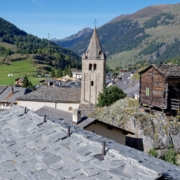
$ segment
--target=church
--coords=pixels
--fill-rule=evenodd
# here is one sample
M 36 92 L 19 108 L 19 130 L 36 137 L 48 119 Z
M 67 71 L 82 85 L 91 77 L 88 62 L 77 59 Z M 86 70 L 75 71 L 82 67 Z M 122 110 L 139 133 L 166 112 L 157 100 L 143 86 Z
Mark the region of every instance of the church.
M 105 71 L 106 65 L 105 56 L 103 52 L 101 47 L 96 29 L 97 28 L 95 28 L 91 39 L 88 47 L 86 53 L 82 55 L 82 78 L 81 97 L 81 104 L 96 104 L 97 102 L 98 93 L 102 91 L 105 84 L 105 77 L 106 69 Z
M 31 110 L 34 111 L 46 105 L 53 108 L 62 110 L 73 113 L 73 109 L 78 109 L 85 113 L 81 114 L 86 114 L 94 108 L 100 91 L 101 93 L 105 84 L 106 64 L 106 60 L 105 55 L 102 50 L 99 40 L 97 32 L 96 27 L 95 28 L 93 34 L 86 52 L 82 56 L 82 75 L 81 88 L 64 88 L 52 87 L 44 86 L 39 88 L 39 89 L 28 94 L 17 98 L 17 103 L 18 105 L 26 107 Z

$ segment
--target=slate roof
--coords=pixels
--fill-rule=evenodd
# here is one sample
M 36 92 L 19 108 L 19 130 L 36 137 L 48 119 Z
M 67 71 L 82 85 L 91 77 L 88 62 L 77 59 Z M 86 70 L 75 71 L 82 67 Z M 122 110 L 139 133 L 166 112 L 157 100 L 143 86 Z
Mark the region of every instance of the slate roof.
M 86 53 L 87 58 L 93 59 L 100 58 L 101 58 L 102 50 L 99 40 L 96 28 L 95 28 L 91 39 L 88 47 Z
M 68 123 L 71 124 L 76 125 L 82 128 L 83 128 L 91 123 L 95 121 L 95 119 L 91 118 L 83 117 L 82 115 L 82 120 L 78 125 L 73 123 L 72 118 L 72 113 L 71 113 L 61 110 L 46 106 L 43 106 L 43 107 L 39 109 L 36 111 L 34 112 L 40 116 L 44 116 L 44 115 L 48 116 L 49 120 L 55 123 L 59 124 L 59 122 L 63 120 Z
M 137 83 L 136 83 L 129 87 L 125 89 L 124 90 L 124 94 L 125 92 L 128 96 L 133 98 L 135 95 L 135 94 L 139 94 L 139 87 L 140 85 L 138 81 Z
M 116 82 L 117 87 L 118 86 L 122 89 L 124 93 L 126 93 L 128 97 L 132 97 L 132 98 L 136 95 L 134 94 L 139 94 L 139 81 L 131 79 L 130 77 L 132 73 L 130 72 L 123 72 L 125 73 L 121 73 L 121 75 L 117 76 L 122 78 L 123 79 Z
M 55 123 L 59 124 L 59 122 L 63 120 L 68 123 L 71 124 L 76 125 L 84 129 L 85 128 L 91 124 L 97 121 L 102 123 L 108 125 L 107 123 L 100 121 L 97 119 L 92 118 L 84 116 L 83 114 L 81 117 L 81 121 L 77 124 L 73 123 L 72 117 L 72 113 L 71 113 L 61 110 L 46 106 L 43 106 L 43 107 L 39 109 L 36 111 L 34 112 L 40 116 L 44 116 L 45 115 L 49 117 L 49 120 Z M 129 134 L 135 134 L 131 132 L 126 130 L 119 127 L 116 127 L 109 124 L 110 127 L 115 128 L 122 131 L 123 132 Z
M 40 116 L 44 116 L 45 115 L 49 117 L 51 121 L 56 122 L 54 123 L 58 123 L 58 122 L 63 120 L 67 122 L 68 123 L 72 123 L 72 113 L 61 110 L 46 106 L 43 106 L 43 107 L 39 109 L 36 111 L 34 112 Z
M 139 72 L 141 74 L 146 71 L 153 66 L 154 67 L 163 74 L 167 77 L 180 77 L 180 65 L 170 65 L 164 64 L 156 66 L 156 65 L 153 64 L 151 65 L 147 68 Z
M 157 179 L 162 176 L 167 178 L 165 179 L 179 179 L 180 175 L 180 167 L 176 166 L 155 158 L 142 152 L 114 142 L 114 141 L 104 138 L 91 132 L 86 131 L 62 121 L 59 125 L 55 124 L 48 120 L 44 123 L 43 117 L 41 117 L 29 110 L 26 114 L 23 114 L 25 108 L 14 106 L 0 113 L 0 179 L 11 179 L 16 180 L 23 179 L 40 180 L 38 179 L 49 180 L 67 179 L 82 180 L 86 179 L 91 180 L 135 180 L 133 179 L 150 180 Z M 98 155 L 102 153 L 102 142 L 106 142 L 106 155 L 100 160 L 97 159 Z M 71 134 L 69 138 L 67 135 L 67 129 L 70 125 Z
M 14 93 L 12 93 L 12 87 L 8 86 L 0 86 L 0 102 L 3 102 L 16 103 L 16 99 L 19 97 L 29 93 L 30 92 L 32 91 L 26 88 L 18 87 L 13 87 L 14 91 Z
M 41 86 L 43 87 L 38 88 L 38 90 L 32 92 L 24 96 L 19 97 L 18 100 L 24 101 L 28 101 L 45 102 L 80 102 L 80 98 L 81 90 L 80 88 L 62 88 L 46 86 Z
M 0 95 L 5 89 L 9 86 L 0 86 Z

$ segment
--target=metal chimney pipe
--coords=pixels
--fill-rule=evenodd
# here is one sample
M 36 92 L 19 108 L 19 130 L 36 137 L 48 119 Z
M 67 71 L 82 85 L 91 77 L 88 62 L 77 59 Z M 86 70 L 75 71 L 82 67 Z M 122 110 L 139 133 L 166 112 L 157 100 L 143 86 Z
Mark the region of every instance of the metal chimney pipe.
M 67 137 L 70 137 L 70 125 L 67 130 Z
M 14 94 L 14 88 L 12 83 L 11 87 L 12 91 L 12 94 Z
M 105 151 L 106 144 L 107 143 L 103 142 L 102 147 L 102 156 L 105 156 L 106 152 Z
M 44 115 L 44 123 L 46 123 L 47 122 L 46 115 Z
M 28 113 L 27 112 L 27 108 L 25 106 L 24 110 L 24 114 Z

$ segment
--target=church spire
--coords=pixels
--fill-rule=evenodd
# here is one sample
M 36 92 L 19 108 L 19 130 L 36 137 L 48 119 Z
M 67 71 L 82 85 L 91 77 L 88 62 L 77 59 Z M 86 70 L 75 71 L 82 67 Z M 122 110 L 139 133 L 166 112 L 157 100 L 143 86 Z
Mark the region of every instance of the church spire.
M 89 60 L 89 58 L 93 59 L 97 59 L 102 57 L 102 48 L 101 48 L 97 32 L 96 27 L 96 25 L 91 39 L 87 50 L 86 52 L 86 56 Z

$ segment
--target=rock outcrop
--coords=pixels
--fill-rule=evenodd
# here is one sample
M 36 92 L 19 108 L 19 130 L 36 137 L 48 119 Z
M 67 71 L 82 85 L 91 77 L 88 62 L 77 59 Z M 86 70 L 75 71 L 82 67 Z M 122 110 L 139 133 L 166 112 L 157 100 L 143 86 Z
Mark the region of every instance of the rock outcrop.
M 135 148 L 141 149 L 146 152 L 153 148 L 161 150 L 166 149 L 172 143 L 176 151 L 180 154 L 180 124 L 178 116 L 174 117 L 165 115 L 160 112 L 153 112 L 153 114 L 148 113 L 141 109 L 139 107 L 138 101 L 130 98 L 127 98 L 119 100 L 112 105 L 108 107 L 100 108 L 96 108 L 93 112 L 88 115 L 91 117 L 96 118 L 104 122 L 111 124 L 115 126 L 120 127 L 135 133 L 134 137 L 127 138 L 129 146 L 135 145 Z

